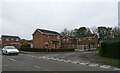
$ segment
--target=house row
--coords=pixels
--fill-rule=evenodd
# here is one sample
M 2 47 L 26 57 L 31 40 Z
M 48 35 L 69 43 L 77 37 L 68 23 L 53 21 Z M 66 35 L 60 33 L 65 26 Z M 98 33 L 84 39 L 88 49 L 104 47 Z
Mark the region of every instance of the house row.
M 36 29 L 34 33 L 33 34 L 33 47 L 36 48 L 48 48 L 63 49 L 71 49 L 69 48 L 73 49 L 71 48 L 78 49 L 84 50 L 82 49 L 89 50 L 96 49 L 98 46 L 98 39 L 97 35 L 94 34 L 88 37 L 78 38 L 79 37 L 65 36 L 61 36 L 58 32 L 54 31 L 47 30 L 41 29 Z
M 71 48 L 83 50 L 93 50 L 97 48 L 98 46 L 98 37 L 95 35 L 93 35 L 89 37 L 86 37 L 82 38 L 84 37 L 80 38 L 76 37 L 66 36 L 61 39 L 61 48 Z
M 28 42 L 28 44 L 27 42 L 28 46 L 32 48 L 33 46 L 32 40 L 28 40 L 22 39 L 18 36 L 14 36 L 6 35 L 2 35 L 0 41 L 0 47 L 3 48 L 5 46 L 16 46 L 14 47 L 19 48 L 25 45 L 21 42 L 24 40 Z
M 61 36 L 58 32 L 49 30 L 41 29 L 36 29 L 33 34 L 32 33 L 33 38 L 32 40 L 28 40 L 28 44 L 29 44 L 31 48 L 47 48 L 51 49 L 49 48 L 54 49 L 73 49 L 71 48 L 78 49 L 82 49 L 80 50 L 84 49 L 86 50 L 89 49 L 87 50 L 96 49 L 98 46 L 98 37 L 95 35 L 93 35 L 89 37 L 85 37 L 81 38 L 69 36 Z M 20 48 L 22 46 L 21 41 L 24 40 L 19 38 L 21 37 L 15 36 L 2 35 L 1 38 L 2 43 L 2 47 L 8 45 L 12 45 L 18 48 Z
M 12 36 L 6 35 L 2 35 L 1 38 L 0 42 L 1 40 L 1 45 L 0 43 L 1 47 L 8 46 L 9 45 L 10 46 L 11 45 L 17 47 L 15 48 L 20 48 L 21 44 L 20 43 L 20 38 L 17 36 Z

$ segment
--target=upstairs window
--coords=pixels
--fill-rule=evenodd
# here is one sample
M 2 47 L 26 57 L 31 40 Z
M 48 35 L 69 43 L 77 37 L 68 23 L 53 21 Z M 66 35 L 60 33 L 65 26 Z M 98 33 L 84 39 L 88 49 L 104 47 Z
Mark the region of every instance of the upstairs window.
M 57 39 L 60 39 L 60 37 L 61 36 L 57 35 Z
M 67 40 L 68 43 L 69 41 L 69 39 L 65 39 Z
M 65 41 L 65 39 L 62 40 Z
M 19 39 L 16 39 L 16 41 L 19 41 Z
M 13 41 L 15 39 L 12 38 L 11 40 Z
M 6 37 L 6 41 L 9 41 L 8 37 L 7 39 Z
M 47 38 L 50 36 L 47 34 L 44 36 Z

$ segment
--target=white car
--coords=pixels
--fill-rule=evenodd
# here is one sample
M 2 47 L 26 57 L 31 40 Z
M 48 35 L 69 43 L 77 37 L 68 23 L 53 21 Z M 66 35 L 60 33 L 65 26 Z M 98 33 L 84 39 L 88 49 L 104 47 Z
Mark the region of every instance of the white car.
M 11 54 L 15 54 L 18 55 L 19 51 L 20 50 L 18 50 L 13 46 L 6 46 L 2 49 L 2 53 L 7 55 Z

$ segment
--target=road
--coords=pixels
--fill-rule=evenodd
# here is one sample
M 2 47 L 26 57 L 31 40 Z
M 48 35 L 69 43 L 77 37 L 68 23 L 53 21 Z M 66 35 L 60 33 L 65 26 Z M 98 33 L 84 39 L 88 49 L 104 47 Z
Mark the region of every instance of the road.
M 102 65 L 100 66 L 96 64 L 86 63 L 86 60 L 85 63 L 83 59 L 82 59 L 79 61 L 78 61 L 73 58 L 74 57 L 74 53 L 75 54 L 80 52 L 67 52 L 65 53 L 21 53 L 17 56 L 15 55 L 9 56 L 3 55 L 2 58 L 2 71 L 115 71 L 115 69 L 108 66 L 109 67 L 103 66 Z M 85 53 L 84 51 L 81 55 Z M 69 56 L 71 55 L 71 60 Z M 67 56 L 69 58 L 64 58 Z M 86 52 L 86 54 L 88 53 L 90 52 Z M 81 57 L 83 57 L 82 55 Z M 72 56 L 73 54 L 73 57 Z

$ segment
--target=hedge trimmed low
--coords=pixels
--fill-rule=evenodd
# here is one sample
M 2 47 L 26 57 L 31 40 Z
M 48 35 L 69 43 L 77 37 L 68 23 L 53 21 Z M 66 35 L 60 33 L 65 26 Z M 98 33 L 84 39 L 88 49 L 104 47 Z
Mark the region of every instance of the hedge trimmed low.
M 20 48 L 21 51 L 25 51 L 34 52 L 68 52 L 76 50 L 74 49 L 54 49 L 42 48 Z

